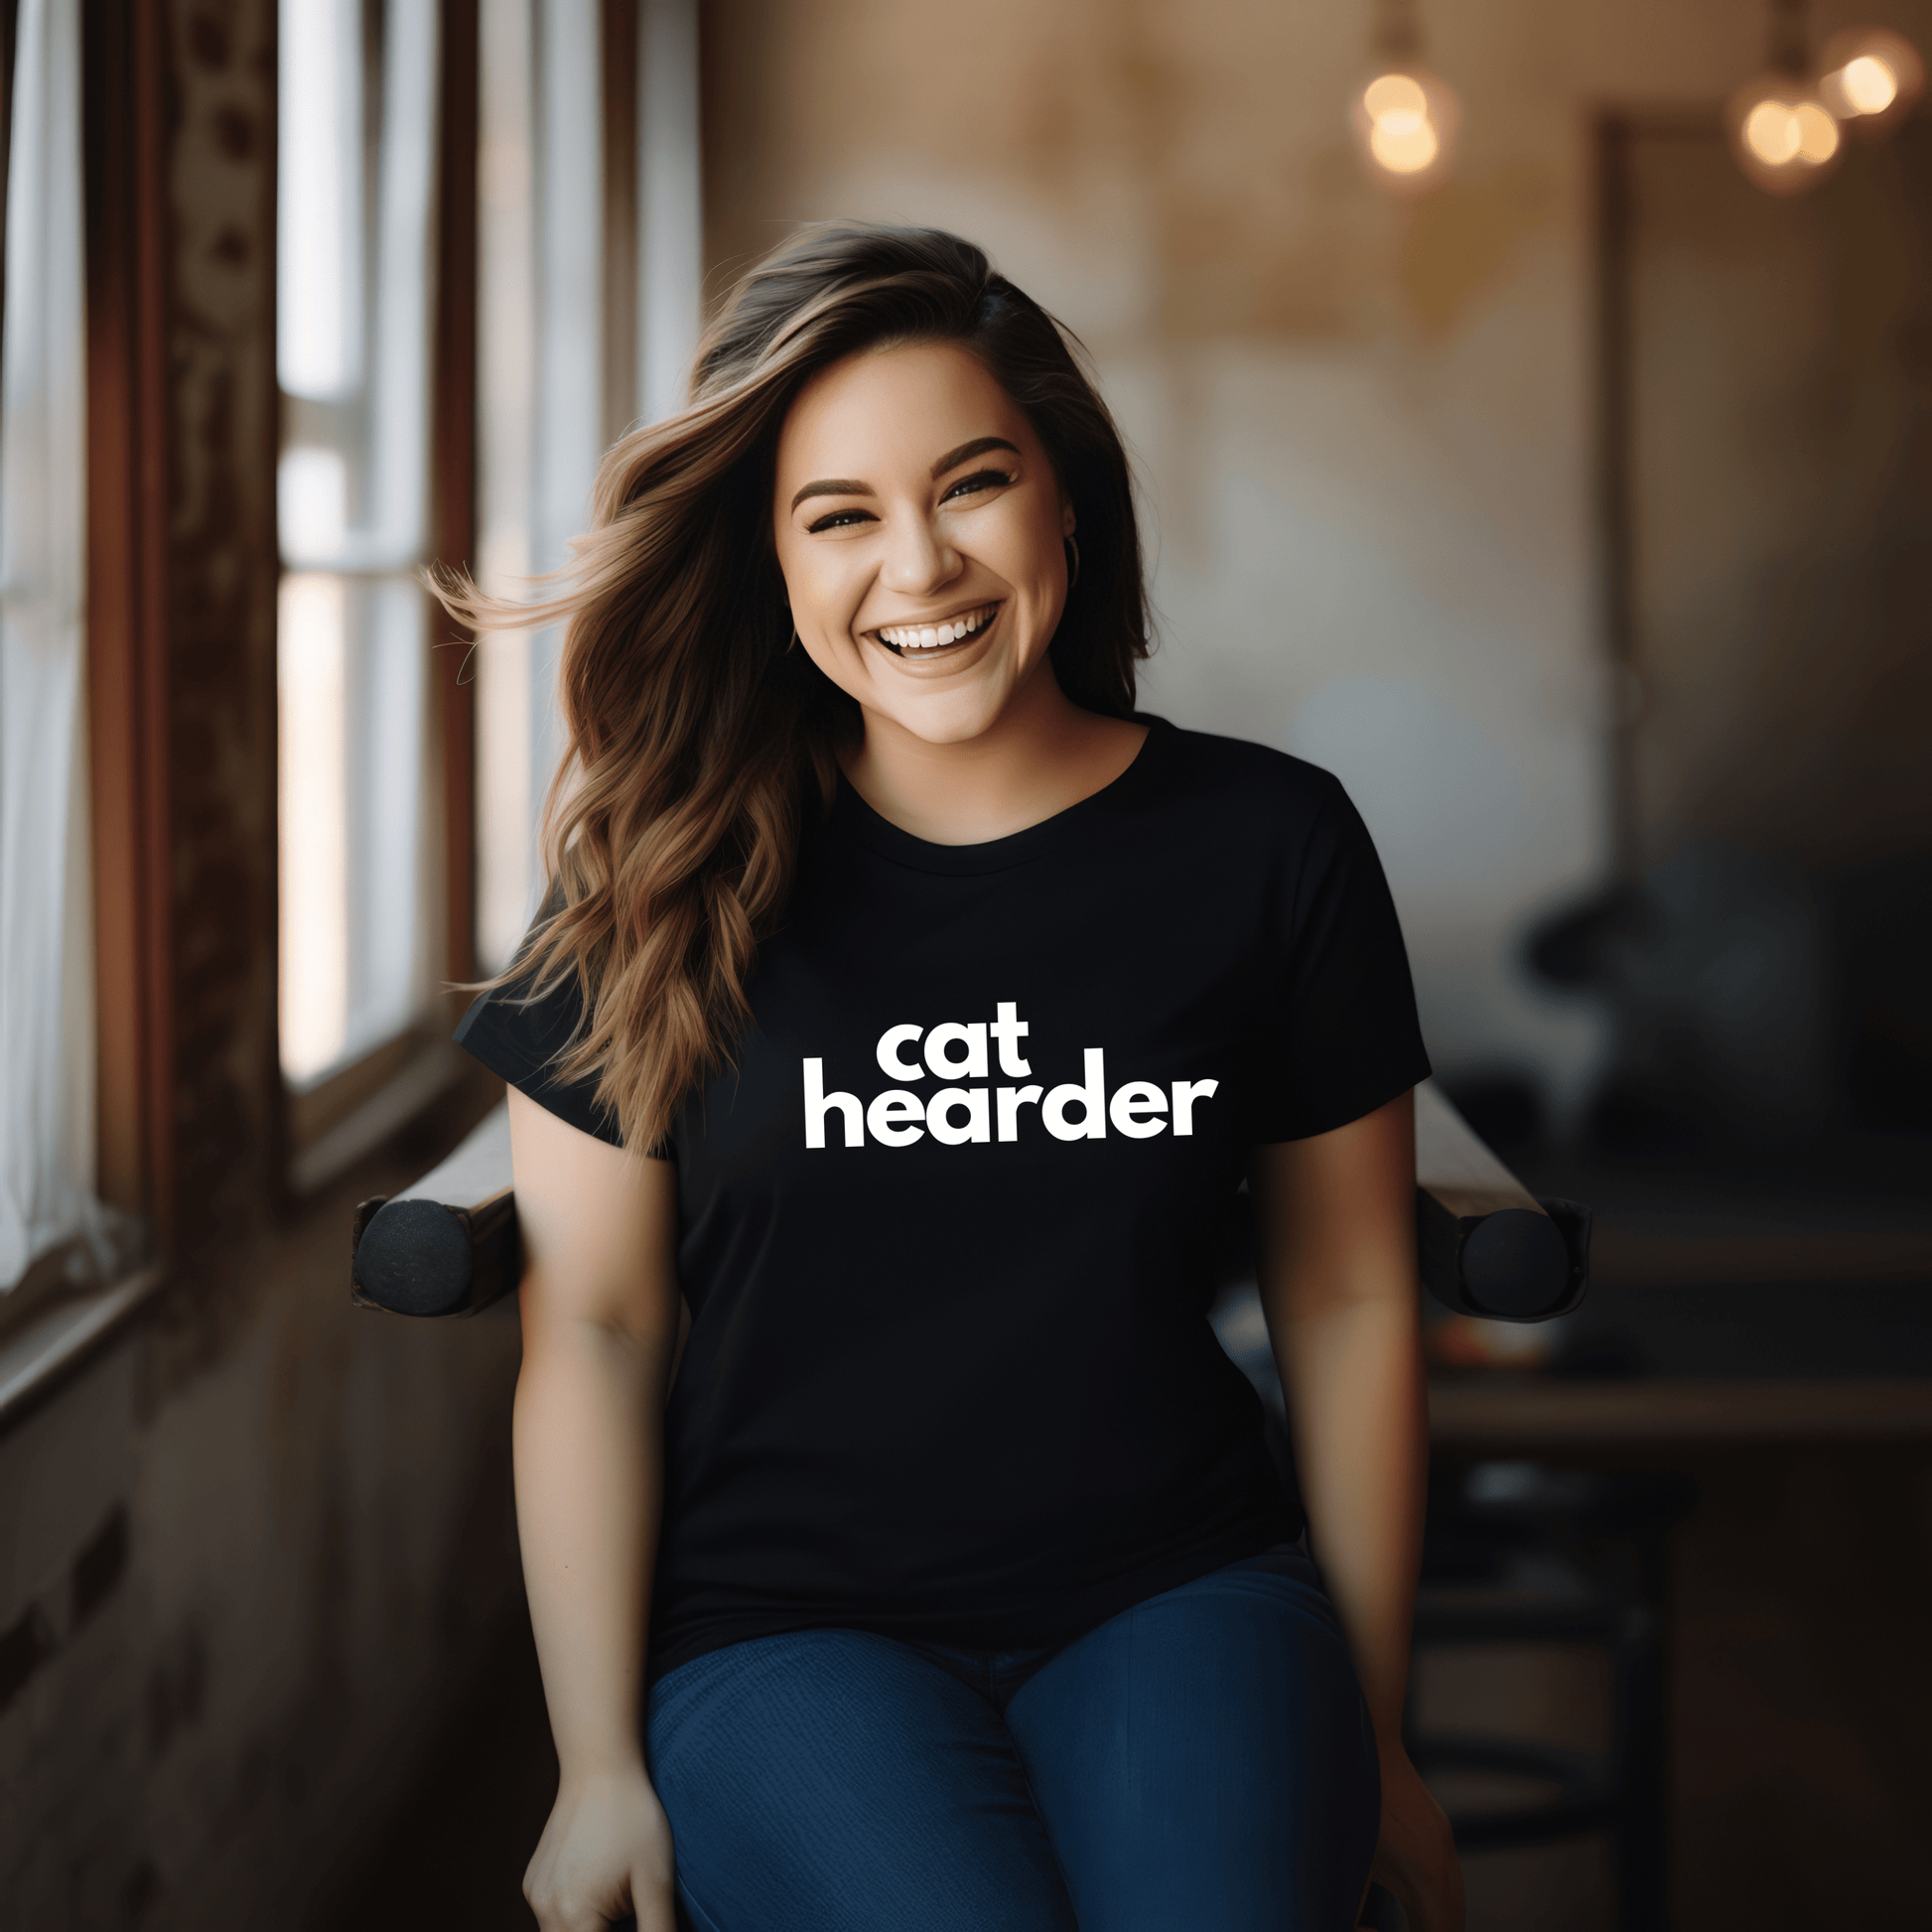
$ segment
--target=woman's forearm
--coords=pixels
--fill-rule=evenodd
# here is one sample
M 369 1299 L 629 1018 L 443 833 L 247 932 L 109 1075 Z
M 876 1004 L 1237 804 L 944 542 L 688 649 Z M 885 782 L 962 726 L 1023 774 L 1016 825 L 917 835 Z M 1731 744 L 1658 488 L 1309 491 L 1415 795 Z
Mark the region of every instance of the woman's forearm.
M 639 1715 L 651 1573 L 660 1502 L 662 1409 L 669 1367 L 655 1346 L 618 1328 L 567 1316 L 526 1325 L 525 1357 L 517 1386 L 514 1416 L 515 1487 L 526 1587 L 554 1736 L 565 1782 L 607 1771 L 632 1771 L 641 1765 Z
M 1427 1479 L 1427 1415 L 1414 1245 L 1414 1121 L 1412 1096 L 1404 1094 L 1369 1115 L 1317 1137 L 1258 1149 L 1251 1169 L 1263 1302 L 1294 1424 L 1298 1467 L 1315 1555 L 1349 1641 L 1377 1735 L 1385 1746 L 1399 1741 Z
M 1284 1322 L 1277 1344 L 1295 1418 L 1298 1470 L 1314 1550 L 1348 1640 L 1379 1740 L 1400 1739 L 1415 1587 L 1419 1568 L 1427 1470 L 1427 1412 L 1413 1292 L 1339 1301 Z

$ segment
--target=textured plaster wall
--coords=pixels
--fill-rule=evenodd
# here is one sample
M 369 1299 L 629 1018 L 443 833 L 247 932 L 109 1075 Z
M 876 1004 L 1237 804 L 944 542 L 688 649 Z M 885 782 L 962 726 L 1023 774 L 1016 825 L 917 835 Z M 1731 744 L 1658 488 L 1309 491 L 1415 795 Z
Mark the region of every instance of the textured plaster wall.
M 214 1931 L 307 1923 L 370 1849 L 370 1824 L 405 1788 L 518 1588 L 510 1508 L 507 1414 L 518 1352 L 513 1318 L 416 1325 L 353 1310 L 347 1302 L 348 1215 L 357 1196 L 394 1190 L 430 1164 L 481 1096 L 471 1094 L 413 1148 L 365 1168 L 297 1214 L 273 1214 L 278 1156 L 276 1009 L 273 250 L 274 0 L 156 0 L 166 53 L 166 563 L 175 1110 L 180 1255 L 170 1284 L 135 1326 L 0 1432 L 0 1924 L 26 1932 Z M 90 33 L 132 25 L 105 4 L 89 11 Z
M 1576 1097 L 1602 1046 L 1595 1016 L 1538 991 L 1518 964 L 1525 922 L 1600 874 L 1607 835 L 1591 472 L 1592 110 L 1719 100 L 1761 63 L 1765 12 L 1758 0 L 1548 6 L 1533 0 L 1436 0 L 1422 10 L 1431 61 L 1460 89 L 1466 109 L 1461 163 L 1449 185 L 1415 207 L 1395 206 L 1363 183 L 1343 131 L 1343 102 L 1365 66 L 1370 8 L 1298 0 L 989 0 L 966 15 L 935 0 L 712 0 L 707 51 L 708 239 L 714 289 L 799 218 L 846 215 L 939 223 L 970 234 L 1085 339 L 1142 469 L 1163 639 L 1143 701 L 1183 724 L 1270 742 L 1338 770 L 1376 833 L 1411 939 L 1431 1047 L 1446 1070 L 1532 1069 L 1559 1103 Z M 1849 18 L 1836 1 L 1813 10 L 1821 35 Z

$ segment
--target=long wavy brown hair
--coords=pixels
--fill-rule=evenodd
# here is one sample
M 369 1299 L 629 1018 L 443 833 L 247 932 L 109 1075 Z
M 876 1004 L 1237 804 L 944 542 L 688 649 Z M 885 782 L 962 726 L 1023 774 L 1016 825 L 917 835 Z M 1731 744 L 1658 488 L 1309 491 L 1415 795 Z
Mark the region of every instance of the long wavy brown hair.
M 1077 516 L 1080 566 L 1048 652 L 1060 687 L 1076 705 L 1111 716 L 1130 714 L 1150 629 L 1128 461 L 1116 428 L 1065 330 L 965 240 L 940 230 L 839 223 L 801 228 L 740 279 L 702 339 L 685 409 L 621 439 L 602 462 L 592 517 L 554 598 L 524 605 L 484 596 L 468 577 L 446 576 L 435 589 L 450 614 L 480 631 L 565 623 L 559 696 L 569 741 L 543 813 L 547 905 L 509 971 L 486 984 L 540 999 L 574 975 L 583 1017 L 554 1070 L 563 1079 L 592 1078 L 631 1150 L 660 1146 L 684 1098 L 731 1055 L 752 1011 L 747 991 L 759 944 L 783 914 L 805 812 L 830 806 L 841 754 L 863 734 L 859 708 L 796 649 L 770 522 L 779 430 L 798 391 L 816 371 L 860 351 L 911 342 L 952 341 L 976 355 L 1029 418 Z

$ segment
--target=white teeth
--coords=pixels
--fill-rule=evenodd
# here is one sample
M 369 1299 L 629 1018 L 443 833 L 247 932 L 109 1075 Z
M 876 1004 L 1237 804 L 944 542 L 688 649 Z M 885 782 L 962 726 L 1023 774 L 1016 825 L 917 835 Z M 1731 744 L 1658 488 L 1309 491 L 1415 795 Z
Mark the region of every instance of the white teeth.
M 883 641 L 901 651 L 929 649 L 959 641 L 984 626 L 997 607 L 986 607 L 964 617 L 939 625 L 882 627 L 877 633 Z

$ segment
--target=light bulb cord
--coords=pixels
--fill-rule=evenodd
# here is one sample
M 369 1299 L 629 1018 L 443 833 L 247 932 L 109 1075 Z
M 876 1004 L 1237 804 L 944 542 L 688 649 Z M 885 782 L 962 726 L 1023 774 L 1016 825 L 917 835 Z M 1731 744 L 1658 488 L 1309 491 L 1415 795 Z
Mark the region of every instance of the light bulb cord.
M 1795 77 L 1806 76 L 1810 64 L 1809 0 L 1768 0 L 1767 47 L 1769 65 L 1772 70 Z
M 1417 0 L 1376 0 L 1374 23 L 1371 34 L 1371 51 L 1375 58 L 1393 65 L 1413 65 L 1419 60 L 1423 46 Z

